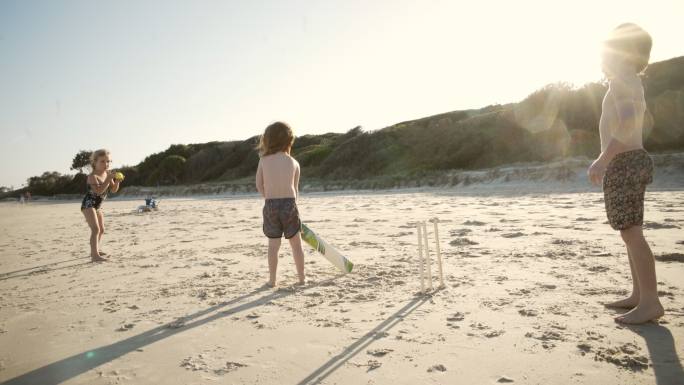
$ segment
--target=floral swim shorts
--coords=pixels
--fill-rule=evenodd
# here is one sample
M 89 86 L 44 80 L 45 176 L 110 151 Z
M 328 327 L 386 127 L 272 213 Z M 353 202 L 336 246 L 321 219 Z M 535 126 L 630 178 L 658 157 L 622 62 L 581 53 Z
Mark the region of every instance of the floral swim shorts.
M 300 230 L 301 226 L 301 222 L 295 198 L 279 198 L 277 199 L 266 199 L 263 211 L 263 232 L 269 238 L 280 238 L 284 235 L 286 239 L 293 238 Z
M 623 230 L 635 225 L 643 225 L 645 187 L 653 181 L 653 161 L 645 150 L 639 149 L 618 154 L 608 165 L 603 181 L 603 187 L 606 213 L 611 227 L 616 230 Z

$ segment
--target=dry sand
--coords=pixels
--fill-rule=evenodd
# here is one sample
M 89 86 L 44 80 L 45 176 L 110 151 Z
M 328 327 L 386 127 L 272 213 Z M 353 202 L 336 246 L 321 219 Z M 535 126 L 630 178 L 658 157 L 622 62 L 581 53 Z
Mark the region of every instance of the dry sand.
M 646 233 L 656 255 L 660 295 L 667 313 L 659 323 L 629 328 L 613 323 L 616 313 L 600 304 L 626 295 L 630 286 L 628 262 L 619 235 L 606 224 L 601 193 L 497 195 L 455 195 L 446 189 L 409 192 L 307 195 L 300 199 L 300 210 L 307 224 L 356 263 L 354 273 L 340 276 L 330 263 L 306 247 L 307 286 L 292 287 L 296 280 L 289 245 L 284 246 L 279 268 L 279 289 L 262 288 L 267 278 L 266 241 L 261 232 L 261 200 L 254 196 L 210 199 L 164 199 L 158 212 L 135 214 L 139 201 L 108 201 L 104 204 L 107 226 L 103 247 L 112 262 L 88 264 L 88 231 L 77 202 L 54 204 L 0 204 L 0 383 L 9 384 L 367 384 L 573 384 L 684 384 L 684 195 L 680 190 L 648 193 Z M 446 287 L 430 296 L 418 296 L 416 235 L 410 221 L 440 217 Z

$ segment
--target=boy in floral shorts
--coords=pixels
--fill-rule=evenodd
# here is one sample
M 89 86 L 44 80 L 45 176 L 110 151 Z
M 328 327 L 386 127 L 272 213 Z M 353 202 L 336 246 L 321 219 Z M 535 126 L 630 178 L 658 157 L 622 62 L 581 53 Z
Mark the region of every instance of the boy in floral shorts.
M 646 187 L 653 179 L 653 162 L 643 147 L 642 131 L 646 105 L 643 86 L 638 74 L 644 71 L 648 63 L 652 42 L 650 35 L 637 25 L 628 23 L 618 26 L 604 43 L 602 57 L 603 70 L 609 82 L 609 88 L 603 100 L 599 128 L 601 143 L 601 153 L 588 170 L 589 179 L 595 184 L 603 184 L 606 213 L 612 229 L 619 230 L 627 249 L 633 284 L 632 293 L 628 298 L 606 304 L 607 307 L 629 309 L 626 313 L 614 318 L 617 322 L 629 324 L 641 324 L 660 317 L 665 313 L 658 297 L 654 257 L 643 234 L 644 198 Z

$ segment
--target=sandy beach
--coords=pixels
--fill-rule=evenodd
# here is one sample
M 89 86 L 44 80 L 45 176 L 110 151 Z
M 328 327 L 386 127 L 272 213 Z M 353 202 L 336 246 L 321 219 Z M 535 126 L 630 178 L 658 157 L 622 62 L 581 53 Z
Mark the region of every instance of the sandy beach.
M 402 192 L 306 194 L 298 203 L 304 222 L 356 263 L 353 273 L 341 276 L 330 263 L 306 246 L 307 286 L 295 287 L 295 269 L 288 244 L 281 251 L 278 288 L 263 288 L 267 278 L 266 241 L 261 228 L 262 200 L 255 196 L 175 199 L 163 199 L 159 212 L 136 213 L 137 200 L 109 200 L 104 205 L 107 229 L 102 247 L 112 261 L 100 264 L 89 263 L 86 225 L 77 203 L 0 204 L 0 383 L 7 384 L 481 384 L 684 384 L 684 193 L 680 190 L 647 193 L 645 233 L 655 253 L 660 295 L 667 314 L 657 323 L 627 328 L 612 321 L 617 312 L 603 308 L 602 303 L 627 295 L 631 286 L 626 254 L 619 235 L 606 224 L 602 193 L 457 194 L 447 189 Z M 410 223 L 438 216 L 446 287 L 429 295 L 420 295 L 415 228 Z

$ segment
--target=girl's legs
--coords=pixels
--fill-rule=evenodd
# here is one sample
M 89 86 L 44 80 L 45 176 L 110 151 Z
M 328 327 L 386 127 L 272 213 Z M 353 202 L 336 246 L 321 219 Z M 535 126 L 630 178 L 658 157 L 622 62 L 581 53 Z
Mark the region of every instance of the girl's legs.
M 268 283 L 271 287 L 275 287 L 276 281 L 276 273 L 278 262 L 278 253 L 281 243 L 281 238 L 269 238 L 268 255 L 269 277 L 269 281 Z
M 101 246 L 101 239 L 105 231 L 104 220 L 103 214 L 101 210 L 96 210 L 99 228 L 98 241 L 98 253 L 101 255 L 106 255 L 100 251 L 99 246 Z
M 87 208 L 82 211 L 90 228 L 91 232 L 90 239 L 90 245 L 91 251 L 90 255 L 93 262 L 98 262 L 105 260 L 99 255 L 98 248 L 98 240 L 100 235 L 100 231 L 96 211 L 94 208 Z
M 614 302 L 606 304 L 604 305 L 607 307 L 632 309 L 638 305 L 640 296 L 638 276 L 635 270 L 635 266 L 632 254 L 627 247 L 628 258 L 630 267 L 633 286 L 632 293 L 628 298 Z
M 644 237 L 642 227 L 640 226 L 633 226 L 620 232 L 629 250 L 636 274 L 639 292 L 639 301 L 637 306 L 630 311 L 616 318 L 616 321 L 631 324 L 641 324 L 660 317 L 664 314 L 664 310 L 659 300 L 657 290 L 657 283 L 654 258 L 649 246 Z
M 302 248 L 301 237 L 300 231 L 293 236 L 289 240 L 292 250 L 298 276 L 299 284 L 305 284 L 304 267 L 304 253 Z

